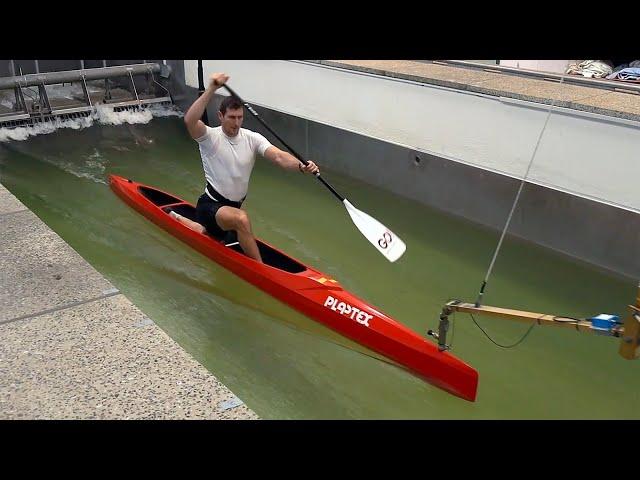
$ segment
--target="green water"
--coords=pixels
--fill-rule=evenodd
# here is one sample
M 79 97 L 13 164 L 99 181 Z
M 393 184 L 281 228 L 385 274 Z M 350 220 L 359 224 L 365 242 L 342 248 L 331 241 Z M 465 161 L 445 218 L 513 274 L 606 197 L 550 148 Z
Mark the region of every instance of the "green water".
M 450 395 L 385 362 L 364 354 L 358 347 L 251 286 L 184 245 L 127 206 L 107 188 L 107 174 L 118 174 L 158 187 L 195 202 L 204 182 L 196 144 L 186 134 L 181 119 L 161 118 L 146 125 L 96 126 L 79 131 L 61 130 L 24 141 L 0 144 L 0 181 L 173 338 L 264 419 L 389 418 L 393 419 L 570 418 L 639 418 L 640 365 L 617 356 L 618 340 L 561 329 L 536 327 L 519 347 L 507 350 L 494 346 L 466 315 L 458 314 L 451 337 L 455 354 L 480 371 L 478 402 L 470 403 Z M 259 160 L 254 171 L 246 207 L 257 235 L 302 261 L 340 280 L 344 287 L 420 333 L 436 326 L 440 308 L 451 296 L 472 302 L 497 242 L 498 233 L 449 216 L 325 169 L 323 175 L 358 207 L 382 221 L 407 243 L 407 253 L 394 264 L 388 263 L 355 229 L 342 205 L 311 177 L 284 171 Z M 528 243 L 508 239 L 496 264 L 485 298 L 485 304 L 572 316 L 585 316 L 604 312 L 626 314 L 625 306 L 635 299 L 635 282 L 618 278 Z M 477 317 L 478 322 L 498 343 L 513 344 L 528 329 L 528 325 Z

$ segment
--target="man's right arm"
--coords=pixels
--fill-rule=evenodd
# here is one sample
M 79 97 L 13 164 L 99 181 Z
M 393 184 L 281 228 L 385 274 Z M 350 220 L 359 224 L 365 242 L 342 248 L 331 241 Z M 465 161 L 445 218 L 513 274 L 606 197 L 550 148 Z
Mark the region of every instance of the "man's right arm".
M 206 131 L 206 125 L 200 120 L 215 91 L 228 80 L 229 76 L 223 73 L 213 73 L 210 78 L 210 82 L 208 87 L 202 95 L 193 103 L 184 116 L 184 121 L 189 132 L 192 138 L 195 139 L 199 138 L 205 135 Z

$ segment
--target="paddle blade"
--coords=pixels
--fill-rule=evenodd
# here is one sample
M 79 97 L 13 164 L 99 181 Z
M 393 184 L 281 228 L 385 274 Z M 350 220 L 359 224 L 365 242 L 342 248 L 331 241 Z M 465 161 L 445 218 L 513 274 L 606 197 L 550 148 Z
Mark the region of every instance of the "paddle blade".
M 406 251 L 406 246 L 404 242 L 386 227 L 376 220 L 367 214 L 355 208 L 346 198 L 343 202 L 352 220 L 363 235 L 391 262 L 395 262 Z

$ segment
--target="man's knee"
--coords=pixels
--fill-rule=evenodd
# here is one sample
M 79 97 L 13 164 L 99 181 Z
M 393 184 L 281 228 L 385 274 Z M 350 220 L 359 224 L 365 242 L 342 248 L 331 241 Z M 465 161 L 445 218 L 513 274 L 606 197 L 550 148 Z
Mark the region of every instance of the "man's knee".
M 219 225 L 225 229 L 230 230 L 228 229 L 239 231 L 250 231 L 250 223 L 249 218 L 245 211 L 239 209 L 229 210 L 224 210 L 220 209 L 216 216 Z
M 249 232 L 251 228 L 249 218 L 246 212 L 240 209 L 236 215 L 235 222 L 236 230 L 245 231 Z

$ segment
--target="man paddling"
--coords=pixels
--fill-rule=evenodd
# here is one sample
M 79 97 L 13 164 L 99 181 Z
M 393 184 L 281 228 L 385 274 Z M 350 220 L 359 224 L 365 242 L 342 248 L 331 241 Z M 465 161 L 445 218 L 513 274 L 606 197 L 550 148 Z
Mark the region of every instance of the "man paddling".
M 197 223 L 172 212 L 173 216 L 183 223 L 196 231 L 207 232 L 215 236 L 221 236 L 225 231 L 236 230 L 239 243 L 246 255 L 262 263 L 259 250 L 252 232 L 248 215 L 241 207 L 247 193 L 250 176 L 254 165 L 256 154 L 260 154 L 282 168 L 315 174 L 320 170 L 312 160 L 305 165 L 292 155 L 274 146 L 261 134 L 242 128 L 244 108 L 241 102 L 233 96 L 228 96 L 222 101 L 218 111 L 219 127 L 213 128 L 206 125 L 200 120 L 215 91 L 228 81 L 229 76 L 223 73 L 216 73 L 211 76 L 208 88 L 191 106 L 185 115 L 184 120 L 191 137 L 198 142 L 207 185 L 203 194 L 199 197 L 196 208 Z

